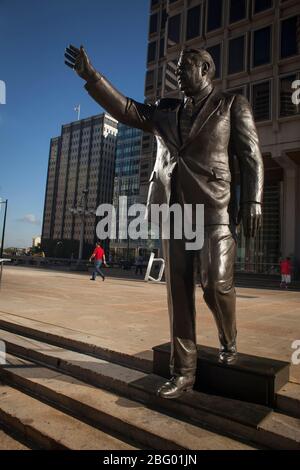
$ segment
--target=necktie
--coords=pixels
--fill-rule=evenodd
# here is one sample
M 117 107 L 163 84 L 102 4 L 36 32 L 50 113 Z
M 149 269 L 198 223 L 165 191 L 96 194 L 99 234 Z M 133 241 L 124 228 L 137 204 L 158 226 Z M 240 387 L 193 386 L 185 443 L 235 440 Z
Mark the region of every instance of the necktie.
M 190 133 L 193 122 L 193 119 L 192 119 L 195 109 L 194 103 L 192 98 L 187 98 L 187 99 L 182 110 L 180 120 L 180 127 L 182 142 L 184 143 L 187 139 Z

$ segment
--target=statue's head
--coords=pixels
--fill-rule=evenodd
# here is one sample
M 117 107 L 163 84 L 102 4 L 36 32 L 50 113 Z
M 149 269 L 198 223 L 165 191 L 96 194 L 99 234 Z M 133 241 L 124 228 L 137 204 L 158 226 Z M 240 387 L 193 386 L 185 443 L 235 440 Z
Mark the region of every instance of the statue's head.
M 216 69 L 215 64 L 210 54 L 204 49 L 185 48 L 182 51 L 178 62 L 176 74 L 180 90 L 184 92 L 186 96 L 194 96 L 210 83 L 214 77 Z

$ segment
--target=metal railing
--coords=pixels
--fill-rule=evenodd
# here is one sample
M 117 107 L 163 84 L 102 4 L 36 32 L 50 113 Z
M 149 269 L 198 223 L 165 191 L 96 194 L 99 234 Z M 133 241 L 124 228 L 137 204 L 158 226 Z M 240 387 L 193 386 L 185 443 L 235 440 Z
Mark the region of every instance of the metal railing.
M 238 273 L 252 274 L 275 275 L 280 275 L 280 264 L 278 263 L 269 263 L 253 262 L 244 261 L 240 262 L 236 262 L 235 265 L 235 272 Z

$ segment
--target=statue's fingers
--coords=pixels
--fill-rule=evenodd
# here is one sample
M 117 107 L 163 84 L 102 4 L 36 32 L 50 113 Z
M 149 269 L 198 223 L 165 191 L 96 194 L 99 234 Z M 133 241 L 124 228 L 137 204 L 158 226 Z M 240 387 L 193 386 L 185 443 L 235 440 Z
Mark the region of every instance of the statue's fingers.
M 66 53 L 65 54 L 65 60 L 66 58 L 69 62 L 74 63 L 76 62 L 76 58 Z
M 83 57 L 86 62 L 89 62 L 89 59 L 87 54 L 83 46 L 80 46 L 81 57 Z
M 75 58 L 78 56 L 78 53 L 67 47 L 65 50 L 65 52 Z
M 255 217 L 252 221 L 252 237 L 253 239 L 256 235 L 257 231 L 257 218 Z
M 70 63 L 65 60 L 66 61 L 64 61 L 66 65 L 72 69 L 74 69 L 74 64 Z
M 258 215 L 256 223 L 257 231 L 257 233 L 260 229 L 262 224 L 262 220 L 260 215 L 259 217 Z
M 249 216 L 248 217 L 248 225 L 249 237 L 253 238 L 253 231 L 254 219 L 251 215 Z
M 79 54 L 80 53 L 80 49 L 79 49 L 71 44 L 70 43 L 69 48 L 75 52 L 75 53 Z
M 248 236 L 248 233 L 247 220 L 245 216 L 244 215 L 242 219 L 243 223 L 243 227 L 244 235 L 247 239 Z

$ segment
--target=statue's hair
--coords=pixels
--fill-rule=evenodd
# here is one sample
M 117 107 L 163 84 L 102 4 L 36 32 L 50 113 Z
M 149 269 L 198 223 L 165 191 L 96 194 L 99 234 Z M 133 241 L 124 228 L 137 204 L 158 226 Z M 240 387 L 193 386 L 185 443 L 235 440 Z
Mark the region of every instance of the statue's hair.
M 215 63 L 212 57 L 207 50 L 188 47 L 187 47 L 182 50 L 182 54 L 187 54 L 191 55 L 196 64 L 199 65 L 203 64 L 203 62 L 207 63 L 209 67 L 208 73 L 208 77 L 211 79 L 215 78 L 214 77 L 216 72 L 216 68 Z

